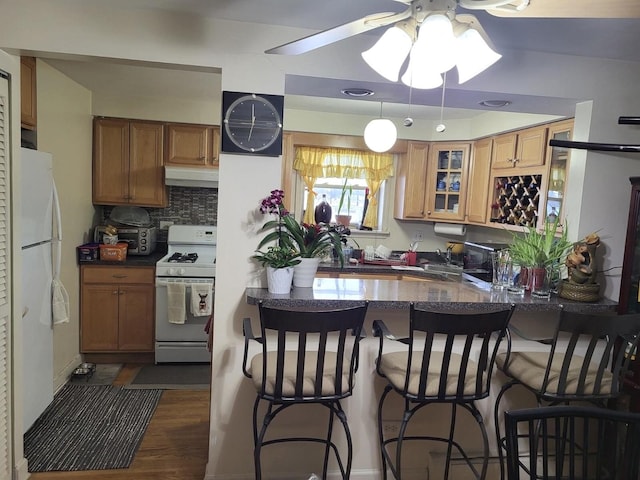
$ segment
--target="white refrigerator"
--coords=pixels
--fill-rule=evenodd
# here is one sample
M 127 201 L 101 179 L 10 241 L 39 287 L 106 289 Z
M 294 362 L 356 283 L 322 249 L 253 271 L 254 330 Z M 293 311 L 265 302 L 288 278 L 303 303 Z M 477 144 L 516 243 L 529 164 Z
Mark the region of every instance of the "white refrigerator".
M 21 185 L 21 202 L 22 296 L 23 308 L 22 312 L 23 340 L 22 348 L 23 368 L 23 424 L 25 432 L 53 400 L 53 322 L 52 313 L 53 245 L 53 227 L 54 205 L 57 199 L 54 190 L 52 167 L 52 156 L 48 153 L 22 148 L 21 163 L 22 176 Z

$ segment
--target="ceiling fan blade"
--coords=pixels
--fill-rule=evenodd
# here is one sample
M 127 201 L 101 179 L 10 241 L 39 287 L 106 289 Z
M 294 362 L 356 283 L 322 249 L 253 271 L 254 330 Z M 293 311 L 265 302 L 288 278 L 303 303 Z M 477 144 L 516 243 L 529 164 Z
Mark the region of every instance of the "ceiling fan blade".
M 520 11 L 497 8 L 486 10 L 491 14 L 501 17 L 537 17 L 544 18 L 548 17 L 567 18 L 640 18 L 640 2 L 637 0 L 565 0 L 561 1 L 555 0 L 530 0 L 530 4 L 527 7 Z
M 270 49 L 264 52 L 269 54 L 298 55 L 365 32 L 376 28 L 394 23 L 405 19 L 411 16 L 411 8 L 399 13 L 391 12 L 387 12 L 370 15 L 352 22 L 328 29 Z

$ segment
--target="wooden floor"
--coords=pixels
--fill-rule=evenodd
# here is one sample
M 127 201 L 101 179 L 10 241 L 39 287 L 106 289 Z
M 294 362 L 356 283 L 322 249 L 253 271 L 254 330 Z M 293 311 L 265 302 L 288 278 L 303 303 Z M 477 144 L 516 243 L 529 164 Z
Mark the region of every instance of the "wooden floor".
M 165 390 L 162 396 L 131 466 L 127 469 L 99 470 L 76 472 L 58 472 L 32 473 L 30 480 L 58 480 L 62 479 L 85 480 L 203 480 L 208 456 L 209 412 L 210 392 L 206 390 L 195 391 L 187 390 Z M 125 365 L 113 385 L 128 384 L 140 367 L 135 365 Z

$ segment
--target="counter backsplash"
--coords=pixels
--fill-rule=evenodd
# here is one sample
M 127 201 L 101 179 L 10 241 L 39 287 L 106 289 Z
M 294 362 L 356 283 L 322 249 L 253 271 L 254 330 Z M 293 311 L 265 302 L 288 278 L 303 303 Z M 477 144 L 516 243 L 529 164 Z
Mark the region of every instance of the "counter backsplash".
M 167 228 L 160 229 L 160 222 L 169 221 L 175 224 L 192 225 L 217 225 L 218 189 L 170 186 L 169 191 L 169 205 L 165 208 L 145 208 L 148 212 L 153 225 L 158 228 L 157 243 L 167 243 Z M 97 213 L 102 223 L 107 222 L 113 206 L 102 206 Z

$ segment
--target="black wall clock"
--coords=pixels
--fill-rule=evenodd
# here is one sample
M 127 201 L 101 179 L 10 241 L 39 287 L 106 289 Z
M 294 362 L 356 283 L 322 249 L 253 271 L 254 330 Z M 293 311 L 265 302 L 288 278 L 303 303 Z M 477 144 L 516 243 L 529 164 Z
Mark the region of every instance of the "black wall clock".
M 256 154 L 270 156 L 279 156 L 282 152 L 282 133 L 284 96 L 224 91 L 222 101 L 222 118 L 223 124 L 221 130 L 222 141 L 221 146 L 222 152 L 235 153 Z

